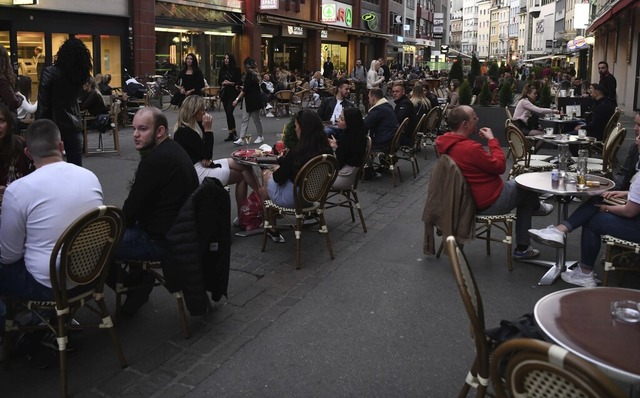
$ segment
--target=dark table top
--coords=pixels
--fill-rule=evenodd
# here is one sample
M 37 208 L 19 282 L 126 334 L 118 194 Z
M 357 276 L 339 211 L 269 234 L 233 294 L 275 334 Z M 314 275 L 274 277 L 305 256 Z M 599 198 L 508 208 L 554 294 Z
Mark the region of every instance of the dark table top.
M 625 323 L 612 318 L 610 307 L 611 301 L 626 300 L 640 301 L 640 291 L 636 290 L 610 287 L 599 287 L 595 288 L 577 288 L 558 291 L 541 298 L 537 303 L 534 310 L 535 320 L 546 335 L 568 350 L 598 366 L 611 377 L 625 382 L 636 383 L 640 382 L 640 323 Z

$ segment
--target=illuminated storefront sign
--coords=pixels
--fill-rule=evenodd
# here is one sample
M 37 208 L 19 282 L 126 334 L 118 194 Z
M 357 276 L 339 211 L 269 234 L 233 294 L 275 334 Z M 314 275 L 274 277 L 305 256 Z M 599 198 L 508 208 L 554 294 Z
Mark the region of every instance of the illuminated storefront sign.
M 369 12 L 364 14 L 361 17 L 364 22 L 366 29 L 373 31 L 377 31 L 379 26 L 379 18 L 377 14 L 373 12 Z
M 353 15 L 352 6 L 347 4 L 327 0 L 323 0 L 322 5 L 321 18 L 321 22 L 333 25 L 347 27 L 353 27 Z
M 275 9 L 279 9 L 279 0 L 260 0 L 260 9 L 263 10 Z

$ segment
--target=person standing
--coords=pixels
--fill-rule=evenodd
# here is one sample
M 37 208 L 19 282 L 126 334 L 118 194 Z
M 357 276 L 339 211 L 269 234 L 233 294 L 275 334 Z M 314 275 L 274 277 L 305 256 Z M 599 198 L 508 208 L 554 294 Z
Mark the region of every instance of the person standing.
M 55 122 L 60 131 L 66 154 L 67 161 L 82 167 L 82 153 L 83 129 L 78 100 L 83 89 L 84 83 L 89 79 L 92 69 L 92 61 L 90 52 L 83 42 L 76 38 L 68 38 L 59 49 L 53 65 L 44 68 L 39 82 L 38 99 L 38 106 L 35 117 L 37 119 L 49 119 Z
M 378 59 L 379 73 L 380 76 L 381 74 L 384 78 L 384 81 L 382 82 L 380 87 L 382 90 L 385 96 L 387 95 L 388 91 L 388 84 L 390 80 L 391 76 L 391 73 L 389 68 L 382 57 Z
M 366 68 L 362 64 L 362 62 L 359 58 L 356 62 L 356 65 L 351 72 L 350 77 L 354 82 L 355 86 L 355 103 L 358 108 L 360 104 L 361 99 L 366 110 L 368 108 L 367 83 L 367 72 Z
M 616 94 L 617 86 L 617 82 L 615 78 L 609 71 L 609 67 L 607 61 L 600 61 L 598 64 L 598 69 L 600 77 L 599 84 L 603 86 L 605 90 L 605 96 L 612 100 L 613 104 L 617 106 Z
M 192 95 L 202 95 L 202 91 L 204 87 L 204 76 L 198 65 L 197 57 L 192 53 L 190 53 L 186 56 L 183 70 L 179 74 L 177 80 L 178 82 L 177 87 L 180 93 L 184 96 L 180 102 L 180 106 L 185 97 Z
M 241 124 L 240 137 L 233 144 L 239 146 L 244 145 L 244 141 L 249 125 L 249 119 L 253 118 L 257 132 L 256 144 L 260 144 L 264 142 L 262 126 L 260 118 L 260 111 L 262 108 L 262 102 L 260 84 L 260 78 L 256 69 L 256 62 L 251 57 L 247 57 L 244 61 L 246 73 L 242 90 L 235 99 L 232 104 L 235 108 L 242 98 L 246 98 Z
M 323 77 L 327 79 L 333 79 L 334 70 L 334 66 L 332 62 L 330 57 L 327 57 L 326 60 L 323 65 Z
M 232 103 L 238 96 L 238 92 L 237 87 L 242 85 L 240 68 L 237 66 L 235 58 L 232 54 L 226 54 L 225 56 L 223 65 L 219 73 L 218 84 L 221 88 L 220 96 L 225 112 L 229 135 L 224 141 L 233 141 L 237 140 L 236 123 L 233 113 L 235 108 Z

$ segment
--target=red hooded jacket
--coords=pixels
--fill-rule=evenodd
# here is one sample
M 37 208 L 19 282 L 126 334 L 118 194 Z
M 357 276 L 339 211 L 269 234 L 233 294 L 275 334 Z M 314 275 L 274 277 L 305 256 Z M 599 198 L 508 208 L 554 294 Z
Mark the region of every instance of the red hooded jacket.
M 474 198 L 477 210 L 481 211 L 491 206 L 497 199 L 502 191 L 503 185 L 502 175 L 506 169 L 506 163 L 504 154 L 498 140 L 494 138 L 488 141 L 489 151 L 486 151 L 480 143 L 462 135 L 449 132 L 436 139 L 436 146 L 439 153 L 449 155 L 456 163 L 462 172 Z

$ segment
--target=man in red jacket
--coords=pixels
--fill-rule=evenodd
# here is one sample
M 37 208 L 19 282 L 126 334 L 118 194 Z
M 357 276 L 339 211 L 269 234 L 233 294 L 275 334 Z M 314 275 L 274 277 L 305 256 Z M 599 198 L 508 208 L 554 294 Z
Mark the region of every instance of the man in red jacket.
M 477 213 L 485 215 L 503 214 L 516 208 L 516 248 L 513 255 L 514 259 L 528 259 L 538 256 L 539 251 L 531 247 L 528 233 L 533 215 L 542 216 L 550 214 L 553 210 L 553 205 L 538 201 L 537 193 L 519 188 L 514 180 L 502 181 L 502 175 L 506 169 L 506 163 L 504 154 L 498 140 L 494 136 L 491 129 L 485 127 L 478 130 L 479 137 L 487 140 L 489 151 L 485 150 L 481 144 L 470 138 L 477 130 L 478 117 L 473 109 L 468 106 L 458 106 L 451 110 L 448 120 L 451 131 L 441 136 L 436 139 L 436 146 L 439 153 L 448 155 L 453 159 L 461 170 L 475 200 Z

